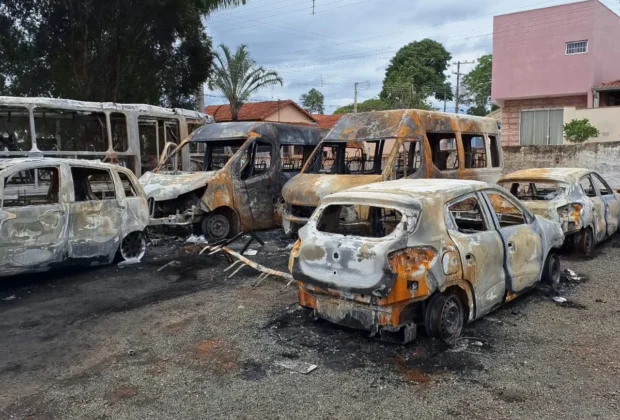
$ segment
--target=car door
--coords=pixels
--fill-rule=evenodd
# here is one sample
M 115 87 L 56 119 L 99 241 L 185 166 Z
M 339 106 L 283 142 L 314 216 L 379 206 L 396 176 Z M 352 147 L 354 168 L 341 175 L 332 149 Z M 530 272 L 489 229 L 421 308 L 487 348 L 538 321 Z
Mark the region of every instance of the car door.
M 280 169 L 280 163 L 275 145 L 264 140 L 256 139 L 247 145 L 247 154 L 243 154 L 246 161 L 239 165 L 233 165 L 233 177 L 238 179 L 238 188 L 233 188 L 233 195 L 235 199 L 235 206 L 241 217 L 243 224 L 254 229 L 261 229 L 273 227 L 275 200 L 278 194 L 277 187 L 278 181 L 277 176 Z
M 519 293 L 534 285 L 539 279 L 542 270 L 544 253 L 542 247 L 542 240 L 533 216 L 518 203 L 517 199 L 497 190 L 493 189 L 484 191 L 485 198 L 501 237 L 505 255 L 505 269 L 507 276 L 507 290 L 513 293 Z
M 594 226 L 594 234 L 595 242 L 599 242 L 603 240 L 607 234 L 607 224 L 605 216 L 605 205 L 599 193 L 593 185 L 590 175 L 586 175 L 580 179 L 580 186 L 584 194 L 588 197 L 592 207 L 592 222 Z
M 591 176 L 594 186 L 597 191 L 599 196 L 603 202 L 606 225 L 606 232 L 607 236 L 611 236 L 617 231 L 619 220 L 619 207 L 618 200 L 613 191 L 602 177 L 596 173 L 592 172 Z
M 95 167 L 71 165 L 71 175 L 73 183 L 72 196 L 69 212 L 69 256 L 74 262 L 87 263 L 108 263 L 112 261 L 120 244 L 121 228 L 121 218 L 124 210 L 122 204 L 119 200 L 120 192 L 109 169 L 102 167 Z
M 69 199 L 65 185 L 70 182 L 68 174 L 63 172 L 61 165 L 49 165 L 37 163 L 26 166 L 22 166 L 4 174 L 2 181 L 2 202 L 0 212 L 0 271 L 7 274 L 30 270 L 42 269 L 50 265 L 62 262 L 66 255 L 68 206 Z
M 118 196 L 118 203 L 121 210 L 121 240 L 126 235 L 132 232 L 144 230 L 149 221 L 149 217 L 148 208 L 144 193 L 134 175 L 127 170 L 119 169 L 113 172 L 119 178 L 115 178 L 115 182 L 120 185 L 123 192 L 122 196 Z
M 505 296 L 506 280 L 504 265 L 504 249 L 502 239 L 495 227 L 489 212 L 485 205 L 480 202 L 485 199 L 476 194 L 469 194 L 451 201 L 446 206 L 446 222 L 450 237 L 458 249 L 461 259 L 464 279 L 472 284 L 476 301 L 476 318 L 482 316 L 501 304 Z

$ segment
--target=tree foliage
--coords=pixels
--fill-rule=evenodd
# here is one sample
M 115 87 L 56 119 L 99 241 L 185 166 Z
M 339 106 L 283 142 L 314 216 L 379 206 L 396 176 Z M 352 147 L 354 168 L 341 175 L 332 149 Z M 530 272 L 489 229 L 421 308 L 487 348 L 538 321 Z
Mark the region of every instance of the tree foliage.
M 599 136 L 599 130 L 591 124 L 587 118 L 578 120 L 574 119 L 568 123 L 563 126 L 564 135 L 569 142 L 576 143 L 583 143 L 591 138 L 595 138 Z
M 365 101 L 358 104 L 358 112 L 363 112 L 378 111 L 387 110 L 391 109 L 389 105 L 382 100 L 377 98 L 369 99 Z M 338 108 L 334 111 L 334 114 L 348 114 L 354 112 L 354 104 L 350 104 L 345 106 Z
M 283 81 L 274 70 L 267 70 L 257 64 L 250 56 L 246 45 L 240 45 L 233 56 L 228 47 L 223 44 L 220 44 L 221 53 L 216 51 L 213 74 L 209 81 L 209 89 L 219 91 L 228 99 L 233 122 L 237 120 L 238 113 L 243 103 L 247 101 L 252 93 L 263 87 L 278 84 L 282 85 Z
M 78 1 L 56 0 L 3 0 L 0 4 L 0 93 L 7 95 L 28 96 L 47 96 L 96 101 L 133 102 L 174 106 L 193 107 L 194 95 L 208 78 L 212 62 L 211 42 L 205 33 L 201 17 L 216 8 L 242 4 L 245 0 L 89 0 Z
M 302 106 L 307 112 L 311 113 L 320 114 L 324 114 L 324 96 L 321 92 L 316 89 L 312 88 L 308 93 L 301 95 L 300 100 Z
M 467 112 L 471 115 L 485 116 L 492 110 L 497 108 L 491 105 L 492 57 L 491 53 L 480 57 L 477 64 L 474 69 L 463 77 L 461 86 L 460 103 L 471 106 Z
M 432 96 L 440 100 L 447 99 L 452 99 L 451 87 L 444 73 L 447 69 L 452 56 L 441 43 L 428 39 L 410 43 L 400 49 L 392 59 L 386 71 L 380 98 L 393 109 L 406 108 L 429 109 L 428 98 Z

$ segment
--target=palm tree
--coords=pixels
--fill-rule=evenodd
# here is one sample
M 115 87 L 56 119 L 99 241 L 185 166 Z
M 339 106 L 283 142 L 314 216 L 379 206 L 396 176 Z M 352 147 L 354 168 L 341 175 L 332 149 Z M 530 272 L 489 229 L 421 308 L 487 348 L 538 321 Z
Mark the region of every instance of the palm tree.
M 228 48 L 225 44 L 220 44 L 221 53 L 215 52 L 214 57 L 215 59 L 213 73 L 208 83 L 209 89 L 220 91 L 229 101 L 232 120 L 236 121 L 242 105 L 255 91 L 263 87 L 278 84 L 282 85 L 283 81 L 278 75 L 275 70 L 267 70 L 260 66 L 250 58 L 246 45 L 240 45 L 233 56 Z

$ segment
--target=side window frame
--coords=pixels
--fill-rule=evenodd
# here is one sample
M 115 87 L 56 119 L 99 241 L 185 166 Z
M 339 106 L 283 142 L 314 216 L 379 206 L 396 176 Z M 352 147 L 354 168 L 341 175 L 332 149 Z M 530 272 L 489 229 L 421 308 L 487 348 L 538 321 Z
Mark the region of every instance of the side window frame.
M 490 213 L 486 203 L 486 197 L 481 196 L 479 192 L 471 192 L 452 199 L 444 204 L 444 218 L 448 229 L 464 235 L 473 235 L 491 231 L 495 231 L 497 227 L 494 219 Z M 486 227 L 486 231 L 478 231 L 469 233 L 461 232 L 450 209 L 450 207 L 469 198 L 474 198 L 478 203 Z
M 484 200 L 486 204 L 488 210 L 493 220 L 497 230 L 507 227 L 501 225 L 500 221 L 491 203 L 489 196 L 489 194 L 494 194 L 498 195 L 510 203 L 518 209 L 521 213 L 525 222 L 525 225 L 531 225 L 535 219 L 534 215 L 524 206 L 517 200 L 519 199 L 514 200 L 501 191 L 497 189 L 491 188 L 483 190 L 479 193 L 484 196 Z
M 600 194 L 594 186 L 594 182 L 593 182 L 591 177 L 590 174 L 589 174 L 579 178 L 579 187 L 586 197 L 591 198 L 600 198 Z M 594 194 L 593 196 L 589 195 L 588 194 L 581 184 L 581 182 L 585 179 L 587 179 Z
M 240 168 L 239 176 L 242 181 L 246 181 L 271 173 L 277 166 L 275 159 L 277 159 L 279 155 L 279 149 L 277 151 L 274 143 L 256 137 L 248 145 L 246 150 L 248 158 L 248 165 L 250 165 L 250 173 L 245 178 L 243 175 L 244 167 Z M 254 167 L 258 151 L 259 145 L 267 145 L 270 149 L 269 167 L 265 171 L 258 174 L 254 174 Z
M 126 173 L 119 170 L 113 170 L 113 179 L 115 183 L 116 199 L 120 198 L 119 195 L 119 188 L 122 193 L 122 198 L 136 198 L 140 197 L 140 191 L 137 186 L 135 182 L 131 178 L 131 176 Z M 133 195 L 129 196 L 126 193 L 121 175 L 125 176 L 131 187 L 134 193 Z
M 73 188 L 72 195 L 72 204 L 79 203 L 94 201 L 95 200 L 78 200 L 75 193 L 76 189 L 76 183 L 73 172 L 73 168 L 81 169 L 94 170 L 98 171 L 107 172 L 113 185 L 115 197 L 106 199 L 96 200 L 101 202 L 110 201 L 116 201 L 125 196 L 124 194 L 124 190 L 120 184 L 119 186 L 120 177 L 114 172 L 117 172 L 108 168 L 102 168 L 70 164 L 68 169 L 71 176 L 72 184 Z
M 6 207 L 9 208 L 17 208 L 33 206 L 46 206 L 66 204 L 67 198 L 63 195 L 63 191 L 62 187 L 64 182 L 68 182 L 62 178 L 66 176 L 63 172 L 63 164 L 50 164 L 42 162 L 40 163 L 35 163 L 25 168 L 24 167 L 11 169 L 4 175 L 0 179 L 0 211 Z M 39 204 L 32 204 L 27 206 L 9 207 L 5 206 L 5 183 L 8 178 L 20 172 L 38 169 L 48 169 L 53 168 L 57 170 L 58 178 L 58 183 L 57 202 L 53 203 Z
M 593 186 L 597 183 L 594 182 L 595 179 L 599 181 L 606 189 L 606 192 L 603 194 L 600 189 L 598 189 L 594 188 L 598 191 L 600 197 L 609 195 L 613 195 L 613 191 L 609 185 L 607 183 L 598 173 L 592 172 L 590 174 Z

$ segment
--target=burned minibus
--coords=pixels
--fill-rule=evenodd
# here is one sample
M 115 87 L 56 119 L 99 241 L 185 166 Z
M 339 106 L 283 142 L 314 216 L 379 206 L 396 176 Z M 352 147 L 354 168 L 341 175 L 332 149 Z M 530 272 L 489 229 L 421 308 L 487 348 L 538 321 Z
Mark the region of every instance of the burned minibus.
M 222 239 L 241 231 L 268 229 L 281 225 L 281 215 L 277 210 L 283 184 L 299 172 L 320 140 L 322 130 L 312 127 L 266 122 L 230 122 L 207 124 L 197 130 L 168 154 L 166 148 L 157 168 L 143 175 L 140 180 L 148 198 L 151 221 L 151 225 L 192 226 L 209 238 Z M 180 171 L 180 156 L 187 155 L 188 147 L 192 171 Z
M 495 119 L 419 110 L 393 110 L 346 115 L 342 117 L 315 150 L 301 172 L 284 186 L 282 193 L 285 203 L 283 225 L 286 232 L 292 233 L 305 224 L 324 196 L 353 187 L 382 181 L 406 178 L 448 178 L 478 180 L 495 183 L 501 175 L 503 164 L 501 145 L 497 123 Z

